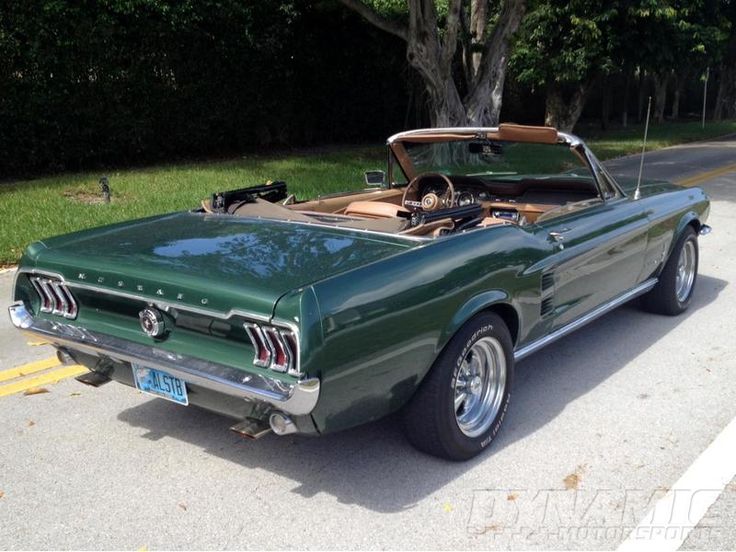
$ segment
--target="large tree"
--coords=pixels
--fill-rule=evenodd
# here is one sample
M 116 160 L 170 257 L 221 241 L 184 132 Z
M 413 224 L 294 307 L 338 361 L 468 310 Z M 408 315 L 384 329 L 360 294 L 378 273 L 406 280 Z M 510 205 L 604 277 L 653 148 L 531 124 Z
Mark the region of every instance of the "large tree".
M 545 92 L 545 124 L 567 131 L 572 130 L 579 118 L 595 81 L 615 71 L 613 56 L 618 40 L 614 29 L 618 26 L 619 3 L 602 0 L 535 0 L 523 24 L 512 61 L 519 81 Z
M 405 41 L 408 62 L 420 74 L 426 90 L 432 126 L 495 125 L 499 121 L 503 90 L 512 37 L 518 28 L 525 9 L 525 0 L 501 0 L 499 4 L 490 5 L 489 0 L 407 0 L 405 9 L 397 10 L 397 2 L 390 0 L 340 0 L 343 4 L 354 10 L 371 23 Z

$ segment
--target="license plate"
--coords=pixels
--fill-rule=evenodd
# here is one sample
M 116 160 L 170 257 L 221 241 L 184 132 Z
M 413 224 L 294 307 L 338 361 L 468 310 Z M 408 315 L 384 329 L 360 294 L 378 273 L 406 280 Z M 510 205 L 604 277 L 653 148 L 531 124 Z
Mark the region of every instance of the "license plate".
M 186 386 L 184 381 L 165 372 L 155 369 L 133 364 L 132 366 L 136 387 L 143 392 L 157 396 L 177 403 L 185 406 L 189 404 Z

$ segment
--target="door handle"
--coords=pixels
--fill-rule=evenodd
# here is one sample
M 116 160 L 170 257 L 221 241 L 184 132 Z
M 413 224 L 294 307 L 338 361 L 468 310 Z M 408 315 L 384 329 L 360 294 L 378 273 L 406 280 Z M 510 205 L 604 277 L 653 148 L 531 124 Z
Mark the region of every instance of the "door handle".
M 569 228 L 562 228 L 562 229 L 551 231 L 548 234 L 549 238 L 554 241 L 558 242 L 562 242 L 565 238 L 565 234 L 572 230 Z
M 548 233 L 549 237 L 552 241 L 558 242 L 560 242 L 564 241 L 564 234 L 560 232 L 554 231 Z
M 551 242 L 555 243 L 560 249 L 564 249 L 565 234 L 571 230 L 568 228 L 563 228 L 558 230 L 549 232 L 548 236 Z

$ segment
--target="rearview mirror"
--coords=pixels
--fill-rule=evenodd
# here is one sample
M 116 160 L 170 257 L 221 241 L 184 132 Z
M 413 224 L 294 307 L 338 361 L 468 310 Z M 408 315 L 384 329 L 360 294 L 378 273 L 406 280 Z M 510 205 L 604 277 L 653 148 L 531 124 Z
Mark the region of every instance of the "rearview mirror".
M 468 144 L 468 148 L 469 152 L 473 154 L 488 155 L 499 155 L 503 153 L 503 148 L 501 144 L 497 142 L 489 141 L 473 141 Z
M 385 175 L 384 171 L 380 170 L 371 170 L 364 172 L 364 176 L 366 185 L 370 187 L 383 187 L 385 182 Z

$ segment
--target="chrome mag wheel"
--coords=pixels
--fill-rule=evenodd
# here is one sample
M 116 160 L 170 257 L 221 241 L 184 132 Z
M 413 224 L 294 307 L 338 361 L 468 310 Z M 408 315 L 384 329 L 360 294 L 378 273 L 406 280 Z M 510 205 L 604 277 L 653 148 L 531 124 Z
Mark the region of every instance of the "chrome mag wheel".
M 483 337 L 472 345 L 463 359 L 453 383 L 454 391 L 454 405 L 456 422 L 463 434 L 469 437 L 476 437 L 487 431 L 499 412 L 503 399 L 506 383 L 506 361 L 503 348 L 500 342 L 493 337 Z
M 696 252 L 693 240 L 687 240 L 684 244 L 680 252 L 676 271 L 675 284 L 675 290 L 678 301 L 682 303 L 688 299 L 694 282 L 696 269 Z

